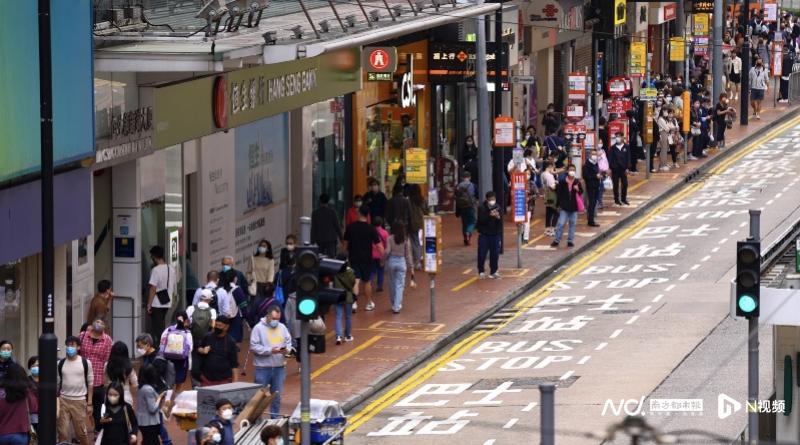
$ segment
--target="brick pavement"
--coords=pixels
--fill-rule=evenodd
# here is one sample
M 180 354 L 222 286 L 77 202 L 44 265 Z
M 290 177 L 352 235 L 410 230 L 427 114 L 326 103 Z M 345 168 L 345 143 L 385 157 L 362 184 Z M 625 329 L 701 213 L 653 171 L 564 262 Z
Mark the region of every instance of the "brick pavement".
M 476 243 L 468 247 L 463 246 L 459 221 L 452 215 L 443 215 L 444 239 L 444 255 L 443 270 L 436 278 L 436 323 L 429 323 L 429 279 L 424 273 L 417 272 L 417 289 L 406 288 L 403 310 L 400 314 L 392 314 L 388 299 L 388 288 L 374 297 L 377 307 L 375 311 L 367 312 L 360 308 L 353 318 L 354 342 L 335 345 L 332 332 L 328 332 L 327 352 L 323 354 L 312 354 L 312 398 L 338 400 L 349 408 L 356 405 L 373 386 L 387 384 L 386 380 L 398 374 L 426 352 L 431 353 L 446 339 L 471 326 L 470 322 L 487 314 L 509 294 L 522 292 L 543 272 L 564 261 L 575 251 L 606 232 L 645 203 L 684 178 L 697 167 L 719 156 L 720 150 L 710 150 L 708 158 L 690 162 L 665 173 L 657 173 L 645 180 L 644 164 L 640 162 L 639 175 L 629 176 L 629 207 L 615 207 L 610 189 L 605 195 L 605 209 L 599 212 L 597 220 L 601 227 L 588 227 L 584 214 L 579 217 L 574 249 L 565 247 L 565 241 L 560 248 L 549 248 L 551 238 L 543 235 L 543 200 L 537 202 L 530 242 L 522 248 L 522 268 L 516 268 L 516 227 L 510 223 L 505 224 L 505 253 L 500 260 L 501 280 L 478 280 L 476 269 Z M 735 126 L 726 132 L 727 147 L 731 147 L 744 138 L 764 130 L 775 120 L 800 107 L 784 105 L 766 109 L 761 121 L 752 121 L 748 127 Z M 299 400 L 299 368 L 291 360 L 287 367 L 287 376 L 281 412 L 289 416 Z M 181 433 L 174 421 L 169 421 L 169 428 L 178 445 L 186 435 Z M 252 381 L 253 369 L 250 363 L 242 380 Z M 329 331 L 333 329 L 333 310 L 327 318 Z M 247 350 L 243 345 L 242 360 Z

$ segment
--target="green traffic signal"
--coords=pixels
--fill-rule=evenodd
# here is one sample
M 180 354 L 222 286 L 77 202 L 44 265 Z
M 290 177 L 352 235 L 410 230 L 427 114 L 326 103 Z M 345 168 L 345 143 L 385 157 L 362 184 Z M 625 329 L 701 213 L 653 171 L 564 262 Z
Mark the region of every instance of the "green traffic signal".
M 752 313 L 757 307 L 757 302 L 752 296 L 748 295 L 741 295 L 738 299 L 737 304 L 740 310 L 745 313 Z
M 298 309 L 301 314 L 305 316 L 311 316 L 315 313 L 316 309 L 316 302 L 311 298 L 300 300 L 298 305 Z

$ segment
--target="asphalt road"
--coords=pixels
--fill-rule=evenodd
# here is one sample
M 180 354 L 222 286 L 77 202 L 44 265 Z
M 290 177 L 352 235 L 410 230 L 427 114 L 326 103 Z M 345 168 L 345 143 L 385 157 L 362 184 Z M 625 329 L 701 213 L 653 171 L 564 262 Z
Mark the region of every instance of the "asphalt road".
M 352 412 L 346 443 L 393 445 L 428 443 L 471 445 L 539 443 L 539 382 L 556 382 L 556 444 L 597 444 L 603 442 L 603 431 L 628 414 L 639 414 L 667 432 L 690 429 L 734 439 L 746 424 L 744 409 L 736 410 L 732 401 L 720 410 L 718 403 L 721 393 L 742 404 L 746 397 L 746 323 L 729 319 L 729 285 L 735 265 L 735 242 L 748 236 L 748 208 L 762 208 L 761 235 L 766 245 L 799 215 L 798 171 L 800 167 L 800 126 L 769 134 L 701 177 L 592 251 L 575 259 L 541 288 L 496 315 L 406 377 Z M 762 331 L 762 399 L 771 394 L 770 344 L 769 328 Z M 649 196 L 631 196 L 632 205 L 640 205 Z M 694 436 L 693 443 L 712 443 Z M 692 399 L 679 404 L 667 399 Z M 610 443 L 629 443 L 619 437 Z

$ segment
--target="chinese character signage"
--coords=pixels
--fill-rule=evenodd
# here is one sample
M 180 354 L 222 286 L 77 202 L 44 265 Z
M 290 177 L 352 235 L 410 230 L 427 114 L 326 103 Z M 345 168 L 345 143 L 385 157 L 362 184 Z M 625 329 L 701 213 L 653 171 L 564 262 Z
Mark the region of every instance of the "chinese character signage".
M 454 82 L 475 81 L 476 44 L 471 42 L 430 42 L 429 47 L 429 58 L 428 65 L 430 82 L 450 83 Z M 490 42 L 486 44 L 487 50 L 486 60 L 487 64 L 487 74 L 490 82 L 494 79 L 497 64 L 496 43 Z M 509 84 L 508 56 L 505 62 L 501 68 L 502 83 Z M 502 43 L 505 54 L 509 54 L 509 43 Z
M 626 22 L 626 12 L 627 8 L 626 4 L 626 0 L 614 0 L 614 26 L 624 25 Z
M 525 172 L 518 172 L 516 171 L 512 173 L 512 193 L 513 213 L 514 223 L 524 223 L 527 218 L 527 192 L 528 174 Z
M 671 37 L 669 43 L 669 60 L 672 62 L 681 61 L 685 61 L 685 41 L 683 37 Z
M 693 0 L 693 14 L 704 13 L 713 13 L 714 9 L 714 0 Z
M 705 36 L 709 35 L 709 14 L 703 13 L 698 14 L 693 14 L 693 34 L 697 36 Z
M 420 148 L 410 148 L 405 151 L 405 170 L 407 183 L 412 184 L 423 184 L 427 183 L 427 150 Z
M 495 118 L 494 127 L 494 131 L 495 147 L 513 147 L 516 145 L 515 134 L 515 120 L 510 117 L 500 116 Z
M 640 77 L 645 74 L 646 66 L 646 43 L 642 41 L 635 41 L 630 43 L 630 68 L 629 72 L 632 77 Z

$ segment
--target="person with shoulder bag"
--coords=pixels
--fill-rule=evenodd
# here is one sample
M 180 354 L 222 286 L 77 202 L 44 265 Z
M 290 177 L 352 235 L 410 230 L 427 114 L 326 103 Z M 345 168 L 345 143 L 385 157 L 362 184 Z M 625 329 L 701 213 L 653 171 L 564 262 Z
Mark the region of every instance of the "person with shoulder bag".
M 384 255 L 387 269 L 390 279 L 390 302 L 392 306 L 392 313 L 397 314 L 402 310 L 403 295 L 405 287 L 405 278 L 407 271 L 411 271 L 411 280 L 414 281 L 414 273 L 411 246 L 406 232 L 406 228 L 404 224 L 396 222 L 392 227 L 392 233 L 387 241 L 387 248 Z
M 117 381 L 113 381 L 108 386 L 104 403 L 102 406 L 98 429 L 101 432 L 95 445 L 105 445 L 136 444 L 138 440 L 138 425 L 137 418 L 132 406 L 125 400 L 122 395 L 124 391 L 122 384 Z
M 476 220 L 475 197 L 475 186 L 472 182 L 472 176 L 469 171 L 465 171 L 462 175 L 462 181 L 457 185 L 455 194 L 456 200 L 456 216 L 461 219 L 463 242 L 465 246 L 470 246 L 472 235 L 475 229 Z

